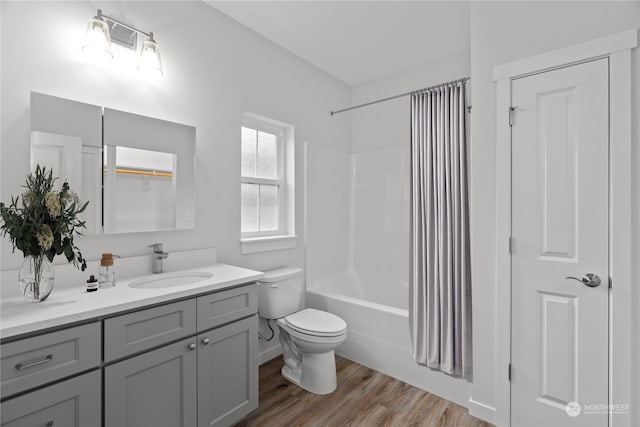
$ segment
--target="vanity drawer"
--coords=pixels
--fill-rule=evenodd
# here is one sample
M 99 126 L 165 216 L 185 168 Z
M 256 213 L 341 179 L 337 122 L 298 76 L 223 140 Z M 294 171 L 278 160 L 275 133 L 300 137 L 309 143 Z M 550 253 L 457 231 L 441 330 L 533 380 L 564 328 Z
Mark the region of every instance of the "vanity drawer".
M 1 427 L 31 427 L 35 426 L 68 427 L 101 427 L 101 374 L 99 370 L 95 371 L 49 386 L 3 402 L 1 406 Z
M 244 286 L 203 296 L 197 298 L 197 307 L 198 317 L 197 321 L 198 331 L 202 331 L 208 329 L 240 319 L 251 315 L 257 313 L 258 305 L 257 284 L 253 284 Z
M 104 322 L 105 345 L 104 352 L 104 360 L 107 362 L 161 345 L 165 343 L 191 335 L 196 334 L 196 299 L 190 299 L 107 319 Z
M 88 324 L 17 341 L 2 345 L 1 350 L 1 393 L 3 398 L 17 393 L 100 365 L 101 355 L 101 333 L 100 322 Z

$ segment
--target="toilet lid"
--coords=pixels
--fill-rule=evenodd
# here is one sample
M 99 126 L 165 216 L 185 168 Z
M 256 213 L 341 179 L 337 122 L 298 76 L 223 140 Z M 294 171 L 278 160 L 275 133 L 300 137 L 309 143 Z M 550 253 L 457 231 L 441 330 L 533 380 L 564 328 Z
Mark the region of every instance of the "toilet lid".
M 315 309 L 308 308 L 285 317 L 285 321 L 287 326 L 301 333 L 317 336 L 336 336 L 345 332 L 347 325 L 345 321 L 339 317 L 333 314 Z

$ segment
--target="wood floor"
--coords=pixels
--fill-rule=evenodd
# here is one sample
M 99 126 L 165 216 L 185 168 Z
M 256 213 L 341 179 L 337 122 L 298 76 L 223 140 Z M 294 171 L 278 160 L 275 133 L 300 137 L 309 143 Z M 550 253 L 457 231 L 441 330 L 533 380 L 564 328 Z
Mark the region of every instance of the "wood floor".
M 236 427 L 266 426 L 270 427 L 289 426 L 360 426 L 364 427 L 377 426 L 418 426 L 487 427 L 491 425 L 469 415 L 467 409 L 380 373 L 341 357 L 336 357 L 338 381 L 338 388 L 334 393 L 324 396 L 315 395 L 305 391 L 283 379 L 279 372 L 283 364 L 280 356 L 260 367 L 260 406 Z

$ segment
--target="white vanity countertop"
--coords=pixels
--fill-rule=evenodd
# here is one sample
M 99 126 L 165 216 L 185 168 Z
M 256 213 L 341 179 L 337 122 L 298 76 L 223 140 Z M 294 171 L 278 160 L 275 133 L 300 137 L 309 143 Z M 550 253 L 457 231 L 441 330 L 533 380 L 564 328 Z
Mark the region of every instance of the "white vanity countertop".
M 130 288 L 128 284 L 141 277 L 130 278 L 116 281 L 116 286 L 111 288 L 101 288 L 95 292 L 86 292 L 86 287 L 59 289 L 55 288 L 47 300 L 41 303 L 29 303 L 23 297 L 3 299 L 0 304 L 0 338 L 3 340 L 27 333 L 32 333 L 67 324 L 106 317 L 122 311 L 142 308 L 147 305 L 162 303 L 208 292 L 219 291 L 242 284 L 258 280 L 263 277 L 263 273 L 226 264 L 216 264 L 206 267 L 197 267 L 188 271 L 210 272 L 214 276 L 198 283 L 173 287 L 153 289 Z

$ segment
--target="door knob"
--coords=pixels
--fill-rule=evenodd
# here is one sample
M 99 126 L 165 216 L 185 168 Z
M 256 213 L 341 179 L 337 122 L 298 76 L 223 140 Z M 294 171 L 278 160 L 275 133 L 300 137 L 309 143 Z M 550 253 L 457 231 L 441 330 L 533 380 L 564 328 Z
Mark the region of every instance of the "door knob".
M 587 273 L 581 278 L 574 277 L 570 276 L 565 277 L 565 279 L 569 279 L 578 281 L 589 287 L 593 287 L 593 288 L 597 287 L 601 284 L 601 280 L 599 276 L 595 274 L 591 273 Z

